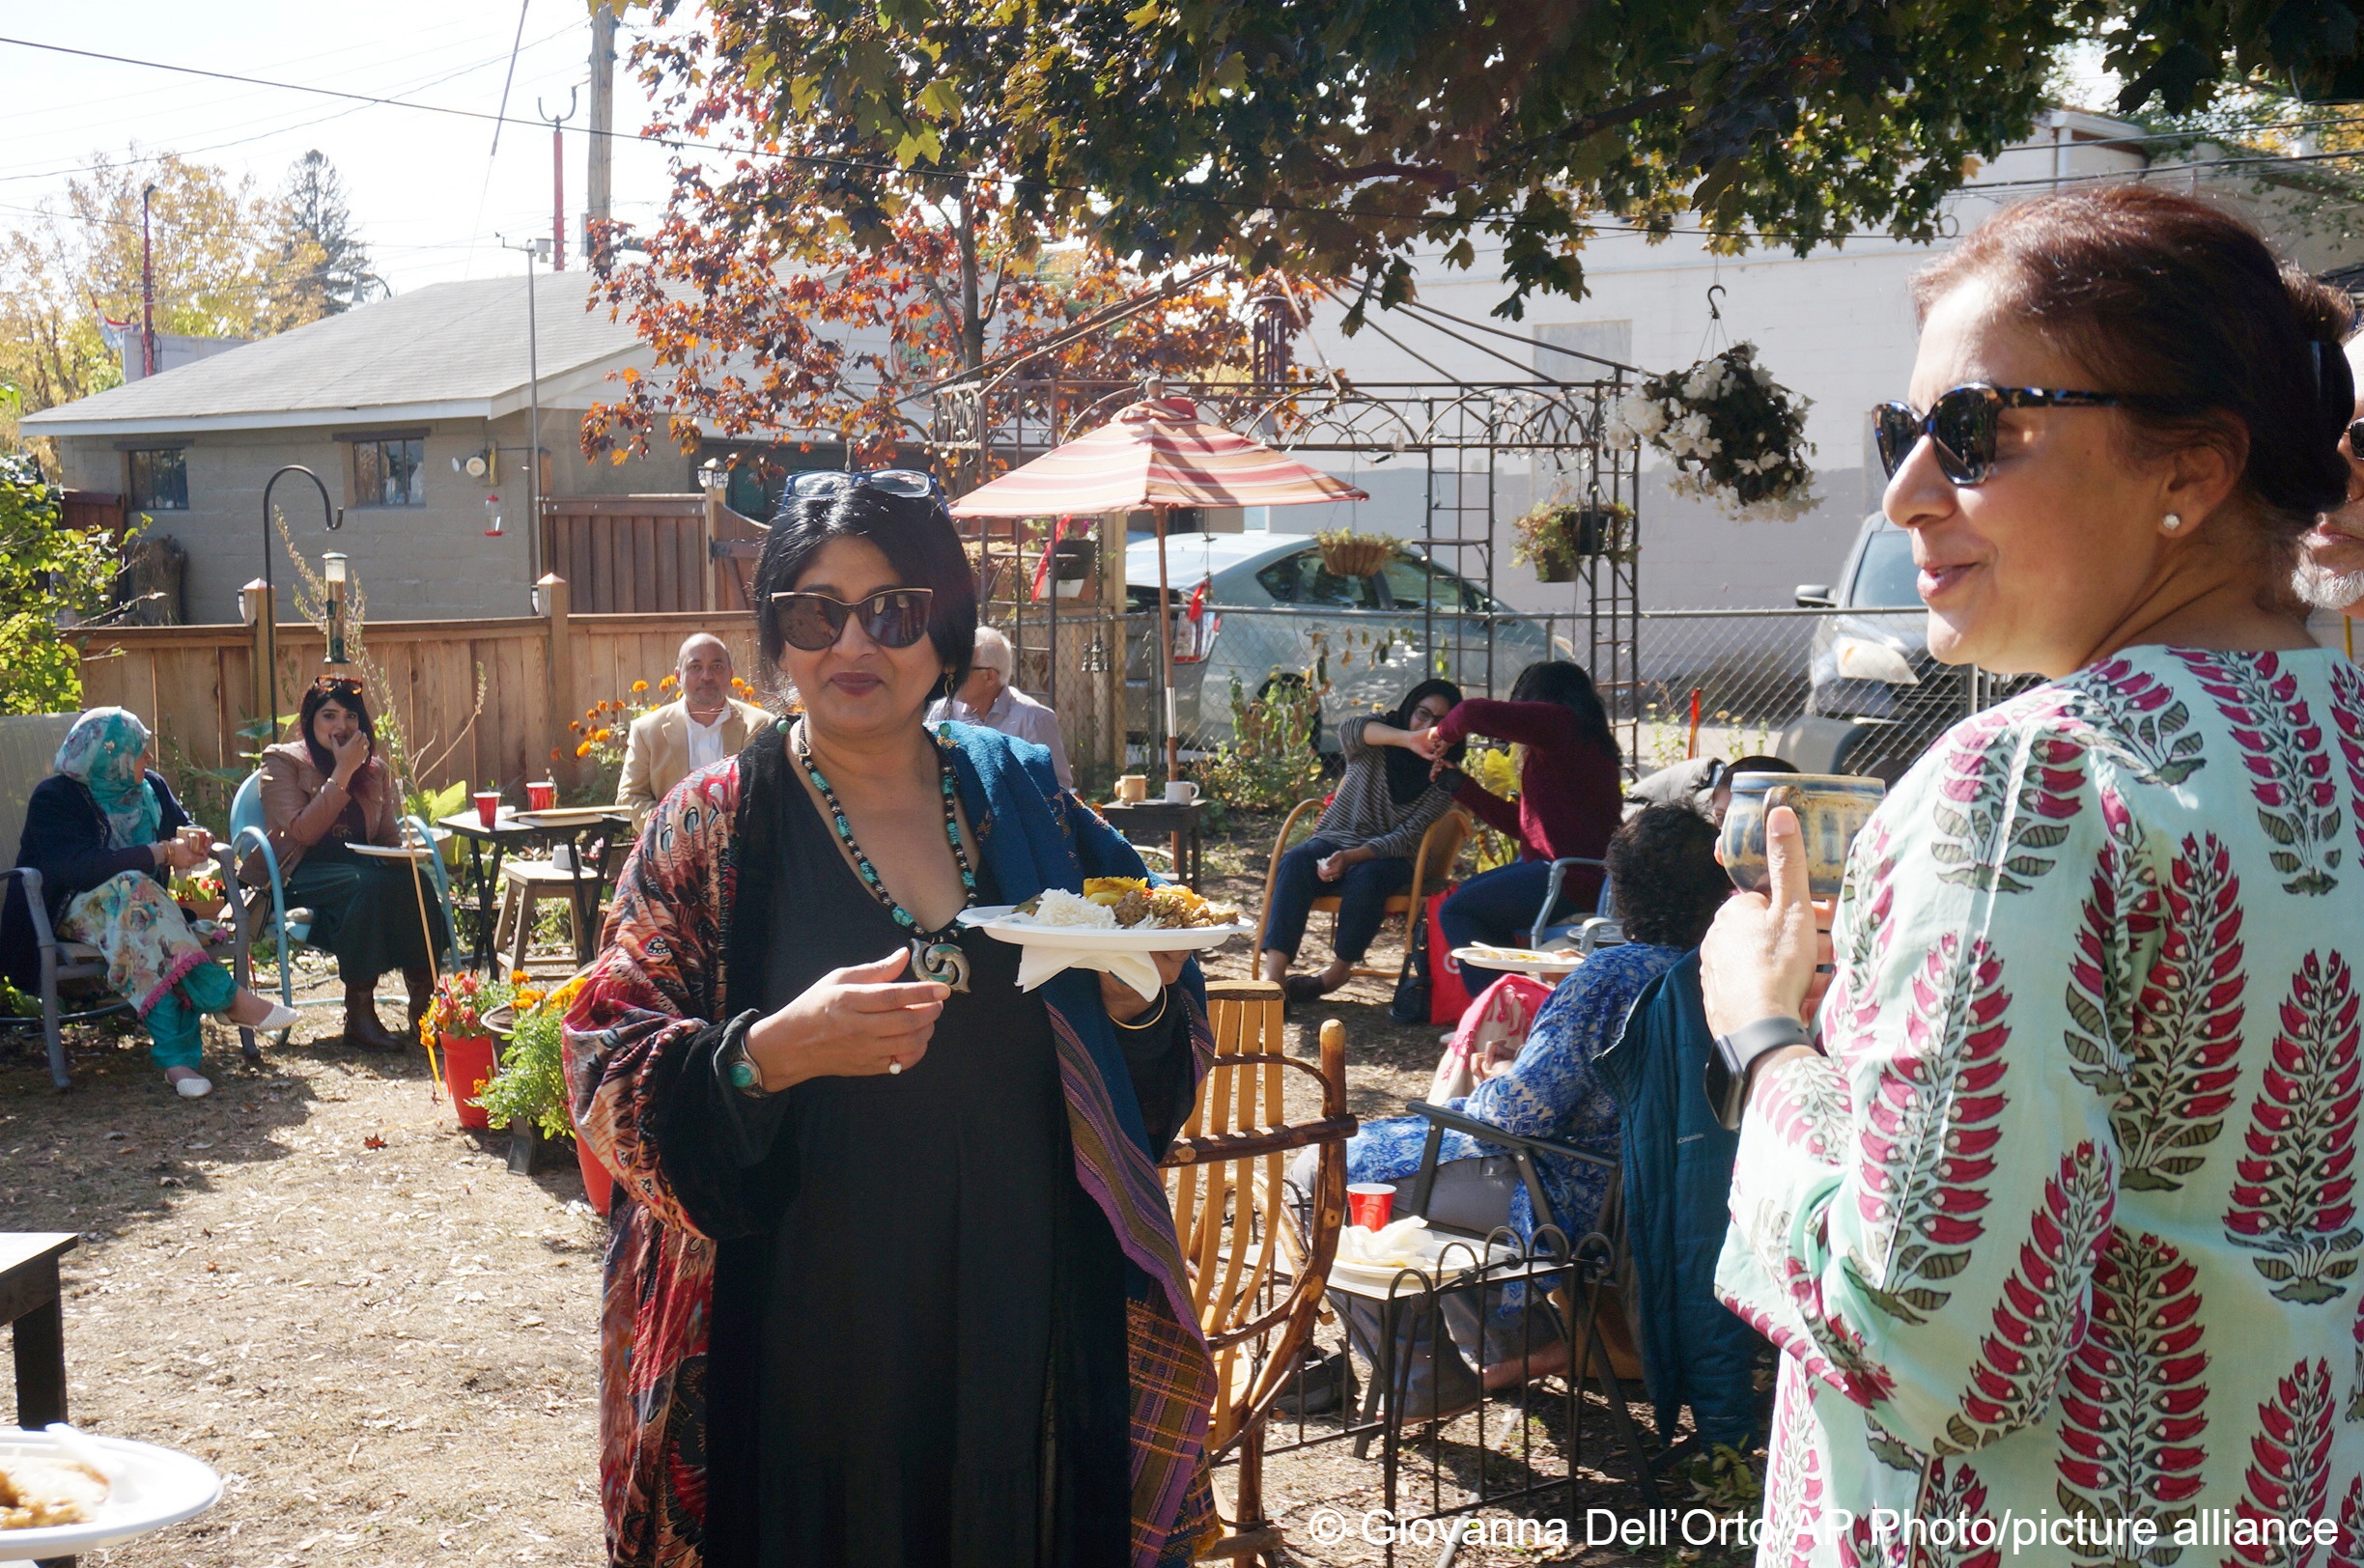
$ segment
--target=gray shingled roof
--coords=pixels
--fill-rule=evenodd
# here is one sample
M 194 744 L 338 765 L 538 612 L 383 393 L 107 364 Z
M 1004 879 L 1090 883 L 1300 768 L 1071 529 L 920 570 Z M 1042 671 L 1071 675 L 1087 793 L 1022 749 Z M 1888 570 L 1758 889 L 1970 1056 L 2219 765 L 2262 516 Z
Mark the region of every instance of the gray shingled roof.
M 528 364 L 524 282 L 513 277 L 431 285 L 21 419 L 27 433 L 56 434 L 212 428 L 259 428 L 372 417 L 460 417 L 496 413 L 523 405 Z M 583 272 L 541 273 L 535 280 L 539 370 L 547 399 L 552 379 L 623 358 L 642 347 L 629 325 L 609 320 L 606 308 L 583 309 L 591 281 Z

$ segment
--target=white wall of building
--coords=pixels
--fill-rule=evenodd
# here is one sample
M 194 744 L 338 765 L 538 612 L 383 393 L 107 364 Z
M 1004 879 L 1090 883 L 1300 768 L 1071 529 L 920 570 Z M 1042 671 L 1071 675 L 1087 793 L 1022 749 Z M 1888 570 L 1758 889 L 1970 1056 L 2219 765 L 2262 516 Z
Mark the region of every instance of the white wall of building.
M 1498 279 L 1501 249 L 1481 246 L 1470 271 L 1450 270 L 1431 259 L 1419 272 L 1419 300 L 1450 316 L 1517 333 L 1528 345 L 1454 328 L 1545 375 L 1583 379 L 1582 362 L 1533 345 L 1539 338 L 1608 353 L 1653 373 L 1683 367 L 1727 342 L 1753 341 L 1777 380 L 1812 401 L 1807 423 L 1820 505 L 1794 522 L 1736 522 L 1712 504 L 1669 494 L 1670 462 L 1652 451 L 1643 455 L 1640 583 L 1644 607 L 1787 606 L 1797 584 L 1831 579 L 1865 517 L 1878 509 L 1883 478 L 1869 440 L 1867 411 L 1877 402 L 1904 397 L 1917 346 L 1910 282 L 1954 241 L 1916 245 L 1875 236 L 1797 255 L 1761 248 L 1734 258 L 1711 255 L 1701 237 L 1678 235 L 1654 245 L 1628 234 L 1603 234 L 1585 249 L 1587 298 L 1531 297 L 1522 322 L 1490 315 L 1508 291 Z M 2119 141 L 2136 127 L 2073 112 L 1989 165 L 1948 205 L 1948 235 L 1965 234 L 2007 203 L 2048 191 L 2057 178 L 2085 189 L 2093 177 L 2139 173 L 2139 151 Z M 1473 382 L 1518 378 L 1515 367 L 1399 313 L 1372 312 L 1372 323 L 1402 341 L 1399 349 L 1369 327 L 1350 339 L 1342 330 L 1343 308 L 1324 301 L 1297 347 L 1300 364 L 1327 364 L 1365 383 L 1435 378 L 1407 350 Z M 1367 503 L 1272 512 L 1271 527 L 1299 532 L 1348 523 L 1418 539 L 1424 531 L 1425 477 L 1417 452 L 1375 463 L 1306 452 L 1306 461 L 1351 477 L 1373 496 Z M 1495 586 L 1500 597 L 1528 611 L 1575 608 L 1574 587 L 1540 584 L 1511 560 L 1509 523 L 1534 500 L 1536 485 L 1522 463 L 1507 463 L 1497 484 Z M 2242 206 L 2303 265 L 2318 268 L 2337 261 L 2243 187 L 2218 189 L 2188 174 L 2153 169 L 2148 176 Z M 1710 320 L 1709 286 L 1720 285 L 1721 322 Z

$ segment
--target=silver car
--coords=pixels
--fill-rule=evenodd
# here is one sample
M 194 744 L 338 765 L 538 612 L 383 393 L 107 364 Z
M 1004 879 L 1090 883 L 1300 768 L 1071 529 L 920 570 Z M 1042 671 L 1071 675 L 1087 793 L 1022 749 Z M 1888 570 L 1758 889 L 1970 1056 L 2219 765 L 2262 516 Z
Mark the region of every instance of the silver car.
M 1231 683 L 1252 699 L 1281 685 L 1327 681 L 1316 744 L 1335 752 L 1337 721 L 1378 707 L 1393 707 L 1420 680 L 1443 675 L 1473 694 L 1503 695 L 1527 664 L 1554 656 L 1546 629 L 1411 549 L 1400 549 L 1373 574 L 1349 578 L 1328 573 L 1312 536 L 1273 532 L 1171 535 L 1166 546 L 1175 632 L 1176 728 L 1186 748 L 1214 750 L 1232 740 Z M 1127 723 L 1130 736 L 1144 741 L 1158 732 L 1157 547 L 1154 538 L 1137 538 L 1128 546 L 1125 567 L 1128 601 Z
M 1893 785 L 1948 728 L 1976 710 L 2036 685 L 2035 678 L 2002 678 L 1938 662 L 1927 648 L 1927 613 L 1919 595 L 1910 534 L 1875 513 L 1864 520 L 1836 583 L 1798 585 L 1796 604 L 1834 612 L 1817 619 L 1811 645 L 1808 716 L 1852 720 L 1859 730 L 1843 743 L 1832 770 L 1880 776 Z

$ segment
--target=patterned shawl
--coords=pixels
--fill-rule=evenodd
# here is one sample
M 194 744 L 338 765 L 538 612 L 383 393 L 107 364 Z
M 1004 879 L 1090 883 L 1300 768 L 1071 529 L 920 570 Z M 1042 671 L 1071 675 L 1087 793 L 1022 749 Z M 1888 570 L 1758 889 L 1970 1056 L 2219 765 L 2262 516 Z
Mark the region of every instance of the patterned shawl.
M 707 1509 L 705 1374 L 714 1299 L 715 1244 L 741 1223 L 729 1195 L 702 1189 L 689 1160 L 665 1160 L 667 1097 L 690 1055 L 725 1025 L 734 904 L 743 867 L 759 864 L 763 813 L 740 810 L 745 792 L 778 787 L 787 776 L 779 727 L 759 733 L 740 756 L 691 774 L 657 806 L 620 875 L 608 942 L 566 1020 L 565 1064 L 578 1137 L 618 1177 L 602 1318 L 602 1482 L 610 1561 L 622 1568 L 702 1568 Z M 1182 1568 L 1215 1528 L 1204 1448 L 1215 1376 L 1189 1294 L 1169 1210 L 1125 1058 L 1091 971 L 1066 971 L 1043 987 L 1068 1108 L 1077 1177 L 1107 1217 L 1130 1265 L 1127 1318 L 1132 1390 L 1133 1568 Z M 1020 901 L 1052 884 L 1080 892 L 1085 875 L 1143 875 L 1133 849 L 1053 778 L 1046 751 L 986 729 L 956 723 L 942 729 L 971 829 L 1004 897 Z M 1176 990 L 1191 1018 L 1195 1085 L 1214 1053 L 1196 963 Z
M 139 766 L 150 744 L 150 731 L 136 715 L 119 706 L 88 710 L 73 723 L 54 758 L 55 771 L 84 784 L 107 820 L 115 847 L 129 848 L 155 843 L 160 821 L 160 803 Z

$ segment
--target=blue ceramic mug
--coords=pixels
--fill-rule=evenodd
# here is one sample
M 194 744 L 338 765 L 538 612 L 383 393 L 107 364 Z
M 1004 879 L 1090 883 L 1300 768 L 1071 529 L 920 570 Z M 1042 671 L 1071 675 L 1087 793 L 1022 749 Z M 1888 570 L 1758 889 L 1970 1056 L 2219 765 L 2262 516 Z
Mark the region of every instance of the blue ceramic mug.
M 1839 894 L 1849 846 L 1884 798 L 1885 784 L 1875 777 L 1745 771 L 1732 775 L 1731 796 L 1718 846 L 1720 858 L 1734 884 L 1743 891 L 1765 893 L 1770 889 L 1765 830 L 1766 813 L 1776 805 L 1788 805 L 1798 816 L 1805 842 L 1813 898 L 1827 899 Z

